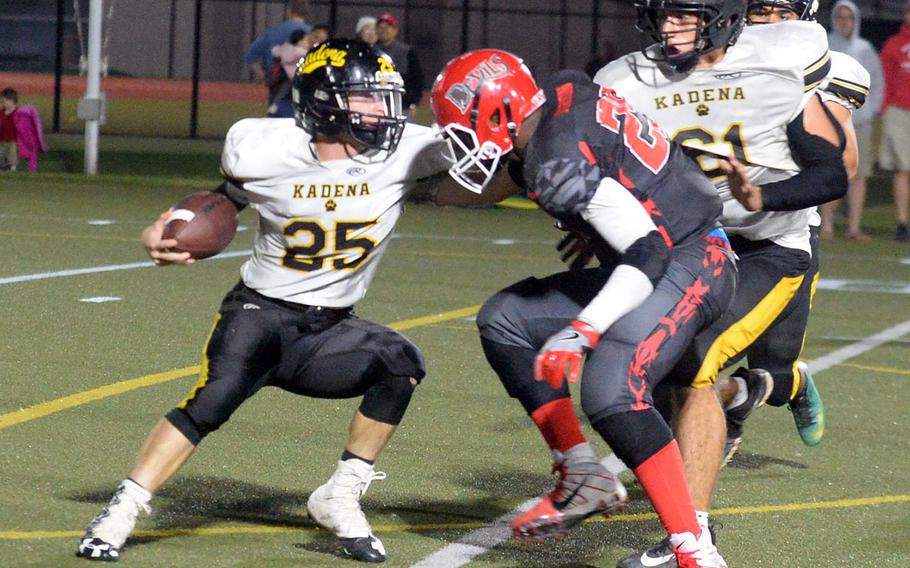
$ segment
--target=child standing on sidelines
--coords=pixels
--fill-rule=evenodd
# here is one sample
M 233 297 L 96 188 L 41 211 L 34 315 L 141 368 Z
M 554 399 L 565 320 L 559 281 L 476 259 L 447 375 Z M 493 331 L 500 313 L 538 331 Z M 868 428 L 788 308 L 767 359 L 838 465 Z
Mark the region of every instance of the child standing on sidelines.
M 35 172 L 37 168 L 37 158 L 40 151 L 46 153 L 47 149 L 43 134 L 43 129 L 40 117 L 36 108 L 31 105 L 18 106 L 18 94 L 16 90 L 8 87 L 0 91 L 0 104 L 2 104 L 2 113 L 0 113 L 0 171 L 16 171 L 19 159 L 28 160 L 28 168 L 30 172 Z

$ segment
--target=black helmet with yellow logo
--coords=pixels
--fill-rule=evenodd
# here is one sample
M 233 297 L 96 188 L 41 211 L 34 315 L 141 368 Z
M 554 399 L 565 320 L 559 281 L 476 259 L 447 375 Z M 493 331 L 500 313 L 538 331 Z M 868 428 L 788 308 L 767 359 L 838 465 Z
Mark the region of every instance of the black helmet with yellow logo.
M 314 138 L 318 135 L 347 138 L 366 149 L 393 153 L 402 136 L 406 119 L 402 104 L 404 89 L 403 80 L 388 55 L 360 40 L 333 39 L 316 45 L 300 60 L 292 85 L 293 104 L 297 123 Z

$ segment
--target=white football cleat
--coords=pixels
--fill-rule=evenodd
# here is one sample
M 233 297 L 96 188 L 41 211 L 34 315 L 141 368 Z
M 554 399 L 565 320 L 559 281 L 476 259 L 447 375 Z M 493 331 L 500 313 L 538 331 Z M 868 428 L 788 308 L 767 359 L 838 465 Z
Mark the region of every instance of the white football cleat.
M 679 568 L 729 568 L 713 543 L 709 530 L 702 529 L 700 534 L 697 538 L 691 533 L 677 533 L 669 536 L 669 540 L 674 550 Z
M 341 541 L 344 553 L 356 560 L 367 562 L 383 562 L 387 556 L 382 542 L 373 534 L 370 526 L 360 506 L 360 499 L 365 493 L 372 481 L 386 479 L 385 472 L 375 472 L 373 466 L 361 460 L 352 459 L 338 462 L 335 472 L 326 483 L 316 489 L 309 497 L 306 505 L 309 516 L 319 525 L 335 533 Z
M 107 561 L 118 561 L 119 551 L 133 530 L 140 511 L 150 514 L 152 510 L 148 504 L 152 494 L 128 478 L 120 486 L 109 503 L 88 525 L 85 534 L 80 541 L 76 555 L 90 560 Z

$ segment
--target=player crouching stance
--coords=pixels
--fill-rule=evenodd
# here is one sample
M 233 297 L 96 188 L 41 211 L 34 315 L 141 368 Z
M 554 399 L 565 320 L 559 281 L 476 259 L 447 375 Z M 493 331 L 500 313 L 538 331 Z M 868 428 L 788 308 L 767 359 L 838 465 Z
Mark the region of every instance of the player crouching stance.
M 580 72 L 560 72 L 541 90 L 519 58 L 499 50 L 480 50 L 460 56 L 447 65 L 433 87 L 432 102 L 436 118 L 447 134 L 454 164 L 449 172 L 464 185 L 480 193 L 504 161 L 515 158 L 509 169 L 525 182 L 529 196 L 566 227 L 586 235 L 597 248 L 600 267 L 523 280 L 497 293 L 485 303 L 477 318 L 484 353 L 510 395 L 520 401 L 552 449 L 560 476 L 556 489 L 512 523 L 515 537 L 531 539 L 561 535 L 590 515 L 611 512 L 626 499 L 621 484 L 596 461 L 578 426 L 566 384 L 582 375 L 581 403 L 594 428 L 637 476 L 666 529 L 680 567 L 726 568 L 707 531 L 701 531 L 688 489 L 682 459 L 671 430 L 652 404 L 652 390 L 672 369 L 695 335 L 723 312 L 734 293 L 735 271 L 727 237 L 719 226 L 722 205 L 714 187 L 653 121 L 635 111 L 617 92 L 599 88 Z
M 306 505 L 312 519 L 338 536 L 345 554 L 359 561 L 383 562 L 386 553 L 360 508 L 360 500 L 372 481 L 386 477 L 372 465 L 404 416 L 415 387 L 425 375 L 423 355 L 415 345 L 394 330 L 356 317 L 351 309 L 365 294 L 401 212 L 406 192 L 416 180 L 444 171 L 440 140 L 430 129 L 406 123 L 402 106 L 403 82 L 388 57 L 362 42 L 333 40 L 315 47 L 300 63 L 293 87 L 296 122 L 292 119 L 247 119 L 234 124 L 227 136 L 221 164 L 226 181 L 218 188 L 240 207 L 249 205 L 259 213 L 260 224 L 252 257 L 241 267 L 242 279 L 224 298 L 205 350 L 201 378 L 186 398 L 154 427 L 139 454 L 135 465 L 108 505 L 90 522 L 76 554 L 92 560 L 116 561 L 141 512 L 148 513 L 151 497 L 187 460 L 204 437 L 224 424 L 241 404 L 264 386 L 274 386 L 296 394 L 319 398 L 364 397 L 352 419 L 346 447 L 330 479 L 311 494 Z M 157 264 L 189 264 L 189 254 L 168 252 L 177 242 L 160 238 L 167 212 L 142 234 L 148 253 Z M 331 197 L 320 194 L 324 187 L 334 188 Z

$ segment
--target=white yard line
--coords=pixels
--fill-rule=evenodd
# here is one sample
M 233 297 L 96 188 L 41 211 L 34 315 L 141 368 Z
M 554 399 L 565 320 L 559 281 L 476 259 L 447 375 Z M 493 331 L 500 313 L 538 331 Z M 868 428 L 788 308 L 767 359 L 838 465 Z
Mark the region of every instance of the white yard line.
M 428 568 L 459 567 L 471 562 L 474 558 L 507 540 L 511 537 L 510 521 L 517 514 L 528 510 L 539 500 L 536 498 L 523 503 L 513 511 L 495 519 L 490 525 L 470 532 L 456 542 L 449 545 L 412 566 L 412 568 Z
M 155 265 L 150 261 L 132 263 L 91 267 L 29 274 L 6 277 L 0 277 L 0 285 L 14 284 L 39 280 L 82 275 L 153 267 Z M 400 239 L 431 240 L 472 241 L 483 241 L 495 244 L 504 244 L 501 239 L 493 240 L 487 237 L 454 236 L 409 234 L 405 233 L 396 233 L 394 237 Z M 251 254 L 252 250 L 243 250 L 218 255 L 212 259 L 228 259 Z M 513 240 L 508 244 L 554 244 L 554 241 L 538 240 Z
M 463 537 L 413 565 L 412 568 L 459 568 L 469 563 L 474 559 L 511 538 L 510 520 L 518 514 L 527 510 L 536 503 L 536 498 L 523 503 L 513 511 L 497 518 L 488 526 L 472 531 Z M 810 363 L 810 372 L 819 373 L 869 351 L 881 345 L 900 338 L 910 332 L 910 320 L 908 320 L 816 359 Z
M 0 285 L 15 284 L 25 282 L 81 275 L 154 267 L 155 265 L 150 261 L 141 262 L 81 268 L 50 272 L 27 274 L 0 278 Z M 209 260 L 225 259 L 241 256 L 248 256 L 252 252 L 249 250 L 243 250 L 224 253 L 218 255 Z
M 810 371 L 814 373 L 819 373 L 823 371 L 869 351 L 881 345 L 900 338 L 910 332 L 910 319 L 852 344 L 847 345 L 828 354 L 820 357 L 809 363 Z

